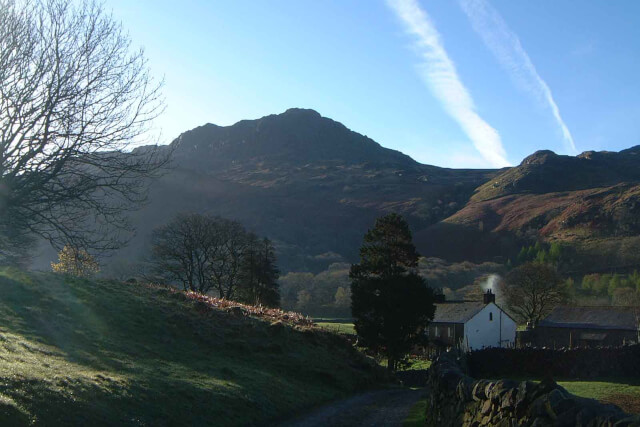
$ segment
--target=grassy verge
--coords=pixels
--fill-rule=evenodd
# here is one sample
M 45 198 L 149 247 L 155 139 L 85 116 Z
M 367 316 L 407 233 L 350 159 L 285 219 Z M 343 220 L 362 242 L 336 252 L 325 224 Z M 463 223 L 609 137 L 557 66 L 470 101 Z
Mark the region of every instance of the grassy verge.
M 256 425 L 272 422 L 286 415 L 323 402 L 344 396 L 378 383 L 381 373 L 339 336 L 314 329 L 293 327 L 281 322 L 270 322 L 213 309 L 206 304 L 163 289 L 112 282 L 69 279 L 57 275 L 41 273 L 27 274 L 13 269 L 0 269 L 0 425 L 193 425 Z
M 411 409 L 408 416 L 403 423 L 403 427 L 418 427 L 426 425 L 426 419 L 425 415 L 427 406 L 427 397 L 418 401 Z

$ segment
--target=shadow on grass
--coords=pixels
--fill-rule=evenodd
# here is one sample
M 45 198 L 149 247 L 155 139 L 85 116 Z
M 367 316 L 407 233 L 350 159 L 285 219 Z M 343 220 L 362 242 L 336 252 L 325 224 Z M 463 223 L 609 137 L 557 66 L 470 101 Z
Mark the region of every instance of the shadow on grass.
M 370 386 L 380 380 L 380 374 L 338 337 L 328 333 L 300 331 L 287 327 L 276 327 L 255 319 L 234 317 L 215 310 L 198 310 L 194 303 L 178 294 L 137 285 L 64 278 L 53 274 L 26 274 L 11 270 L 0 270 L 0 369 L 0 420 L 4 426 L 25 416 L 43 424 L 144 425 L 206 424 L 233 425 L 257 423 Z

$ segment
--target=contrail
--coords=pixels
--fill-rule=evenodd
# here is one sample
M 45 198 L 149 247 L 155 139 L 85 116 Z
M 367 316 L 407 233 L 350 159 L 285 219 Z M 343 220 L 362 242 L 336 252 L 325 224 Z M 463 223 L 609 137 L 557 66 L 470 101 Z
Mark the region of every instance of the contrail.
M 460 0 L 461 7 L 471 22 L 473 28 L 480 36 L 485 44 L 517 84 L 535 97 L 548 105 L 562 133 L 565 151 L 576 155 L 577 151 L 572 135 L 562 118 L 558 107 L 546 82 L 541 78 L 527 53 L 522 46 L 518 37 L 509 27 L 497 11 L 486 0 Z
M 481 118 L 476 111 L 471 96 L 458 75 L 454 64 L 448 55 L 443 45 L 439 34 L 427 13 L 419 5 L 416 0 L 387 0 L 387 3 L 400 19 L 408 33 L 415 37 L 414 45 L 422 61 L 419 68 L 421 77 L 433 93 L 440 101 L 450 116 L 455 119 L 472 142 L 483 158 L 495 167 L 510 166 L 498 132 Z

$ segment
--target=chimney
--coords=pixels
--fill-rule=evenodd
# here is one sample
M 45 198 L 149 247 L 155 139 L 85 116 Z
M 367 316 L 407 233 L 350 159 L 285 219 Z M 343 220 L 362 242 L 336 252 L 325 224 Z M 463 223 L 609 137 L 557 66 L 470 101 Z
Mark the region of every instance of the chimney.
M 495 303 L 495 294 L 493 294 L 491 289 L 488 289 L 486 293 L 483 294 L 483 302 L 485 305 L 491 303 Z
M 446 298 L 443 292 L 436 292 L 434 295 L 434 301 L 436 304 L 440 304 L 445 303 L 446 299 Z

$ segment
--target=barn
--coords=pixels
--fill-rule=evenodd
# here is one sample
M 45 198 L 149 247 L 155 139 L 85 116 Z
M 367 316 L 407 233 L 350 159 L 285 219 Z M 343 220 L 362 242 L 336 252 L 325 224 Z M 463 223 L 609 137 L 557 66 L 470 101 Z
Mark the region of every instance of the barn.
M 483 301 L 446 301 L 443 295 L 439 296 L 440 300 L 436 304 L 436 310 L 434 318 L 426 330 L 427 337 L 432 344 L 441 347 L 458 347 L 468 350 L 474 350 L 490 347 L 511 347 L 515 345 L 516 327 L 516 322 L 503 310 L 495 302 L 495 295 L 489 290 L 483 297 Z
M 640 307 L 624 306 L 558 306 L 547 317 L 543 319 L 535 329 L 534 337 L 535 345 L 549 347 L 581 347 L 618 346 L 638 342 L 640 334 Z

